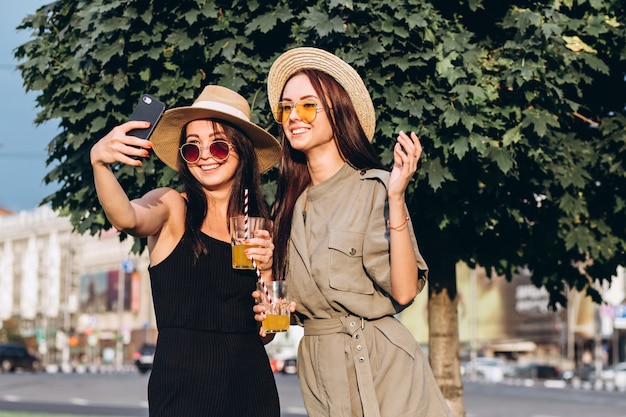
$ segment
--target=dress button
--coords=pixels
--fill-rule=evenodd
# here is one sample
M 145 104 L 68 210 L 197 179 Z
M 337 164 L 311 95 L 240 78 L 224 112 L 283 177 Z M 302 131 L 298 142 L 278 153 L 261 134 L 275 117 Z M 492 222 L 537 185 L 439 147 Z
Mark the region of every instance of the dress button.
M 356 254 L 356 250 L 355 248 L 351 248 L 349 254 L 350 252 L 350 255 L 354 256 Z
M 357 324 L 353 321 L 352 321 L 348 324 L 352 327 L 353 327 Z
M 359 357 L 359 359 L 358 359 L 360 363 L 361 363 L 365 362 L 365 358 L 363 357 Z
M 361 351 L 363 349 L 362 346 L 363 345 L 357 345 L 356 348 L 357 351 Z
M 354 334 L 354 338 L 357 339 L 361 338 L 360 337 L 360 335 L 361 334 L 358 333 Z

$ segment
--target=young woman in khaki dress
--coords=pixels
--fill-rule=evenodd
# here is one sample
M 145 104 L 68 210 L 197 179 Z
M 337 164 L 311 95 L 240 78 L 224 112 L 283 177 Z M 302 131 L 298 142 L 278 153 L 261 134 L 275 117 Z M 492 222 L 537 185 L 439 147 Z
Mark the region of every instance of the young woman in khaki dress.
M 405 201 L 405 189 L 416 171 L 422 148 L 417 135 L 400 132 L 394 150 L 394 163 L 391 172 L 383 167 L 371 144 L 375 128 L 375 116 L 371 98 L 360 77 L 352 67 L 334 55 L 316 48 L 296 48 L 281 55 L 272 66 L 268 78 L 268 96 L 275 118 L 280 125 L 283 144 L 274 221 L 274 276 L 288 280 L 291 297 L 297 304 L 295 318 L 305 328 L 298 352 L 298 373 L 308 417 L 383 417 L 452 416 L 435 380 L 426 358 L 413 336 L 394 316 L 408 306 L 424 286 L 427 276 L 427 266 L 419 251 Z M 263 319 L 262 307 L 256 306 L 257 318 Z

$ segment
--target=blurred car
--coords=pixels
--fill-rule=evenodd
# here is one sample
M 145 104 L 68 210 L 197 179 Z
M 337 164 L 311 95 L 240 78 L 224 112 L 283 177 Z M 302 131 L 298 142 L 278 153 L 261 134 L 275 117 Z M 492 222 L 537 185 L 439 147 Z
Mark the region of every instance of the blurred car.
M 504 377 L 507 378 L 515 378 L 517 375 L 518 370 L 519 366 L 517 363 L 513 362 L 506 362 L 504 372 Z
M 0 371 L 4 373 L 7 372 L 14 372 L 19 369 L 35 372 L 39 371 L 41 366 L 40 359 L 30 353 L 24 345 L 17 343 L 6 342 L 8 343 L 0 343 Z
M 605 383 L 613 383 L 614 387 L 620 390 L 626 389 L 626 362 L 623 362 L 610 366 L 601 372 L 602 378 Z
M 573 370 L 564 371 L 562 374 L 562 379 L 568 383 L 575 384 L 582 382 L 595 382 L 596 376 L 595 365 L 591 364 L 584 364 L 579 367 Z
M 555 366 L 543 364 L 539 364 L 531 363 L 533 364 L 528 364 L 518 367 L 516 374 L 518 378 L 530 379 L 549 380 L 554 380 L 561 379 L 561 372 L 559 368 Z
M 272 372 L 277 372 L 278 370 L 277 361 L 274 359 L 270 358 L 269 361 Z
M 496 383 L 503 381 L 507 364 L 503 359 L 495 357 L 492 358 L 488 357 L 477 357 L 473 361 L 469 361 L 464 364 L 462 370 L 462 375 L 471 377 L 473 374 L 480 380 L 487 382 Z
M 135 364 L 138 370 L 142 374 L 144 374 L 151 370 L 154 358 L 154 354 L 156 349 L 156 345 L 154 344 L 144 343 L 134 354 L 134 358 Z
M 287 359 L 285 360 L 282 368 L 282 372 L 286 374 L 296 374 L 297 372 L 297 360 L 294 358 L 290 358 L 292 359 Z

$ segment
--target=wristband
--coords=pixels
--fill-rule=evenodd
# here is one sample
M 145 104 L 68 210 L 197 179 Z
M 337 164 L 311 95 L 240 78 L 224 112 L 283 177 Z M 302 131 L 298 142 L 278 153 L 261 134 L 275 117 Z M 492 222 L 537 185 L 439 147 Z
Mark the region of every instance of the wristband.
M 389 225 L 389 229 L 392 230 L 396 231 L 400 231 L 404 230 L 408 222 L 410 216 L 406 215 L 404 222 L 399 225 L 394 227 L 394 226 Z

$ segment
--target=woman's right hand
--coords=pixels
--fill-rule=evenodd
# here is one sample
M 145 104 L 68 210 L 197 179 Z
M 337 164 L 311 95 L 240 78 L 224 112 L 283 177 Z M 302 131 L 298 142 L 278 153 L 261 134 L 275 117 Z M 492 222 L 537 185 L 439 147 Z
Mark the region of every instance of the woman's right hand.
M 263 320 L 267 317 L 265 316 L 266 306 L 260 302 L 261 298 L 261 292 L 258 290 L 256 290 L 251 294 L 255 301 L 255 305 L 253 306 L 254 318 L 258 323 L 259 330 L 259 334 L 264 344 L 269 343 L 273 338 L 275 334 L 267 334 L 262 324 Z
M 133 157 L 147 157 L 152 146 L 151 142 L 128 134 L 128 132 L 134 129 L 142 129 L 150 126 L 150 122 L 138 121 L 130 121 L 113 128 L 107 135 L 102 138 L 91 148 L 90 155 L 90 159 L 92 166 L 99 165 L 110 165 L 117 162 L 135 166 L 142 166 L 142 161 Z
M 260 302 L 261 298 L 261 292 L 258 290 L 256 290 L 252 292 L 252 296 L 255 301 L 255 305 L 253 307 L 253 312 L 255 313 L 254 318 L 257 322 L 261 322 L 266 319 L 265 315 L 266 307 L 263 303 Z

